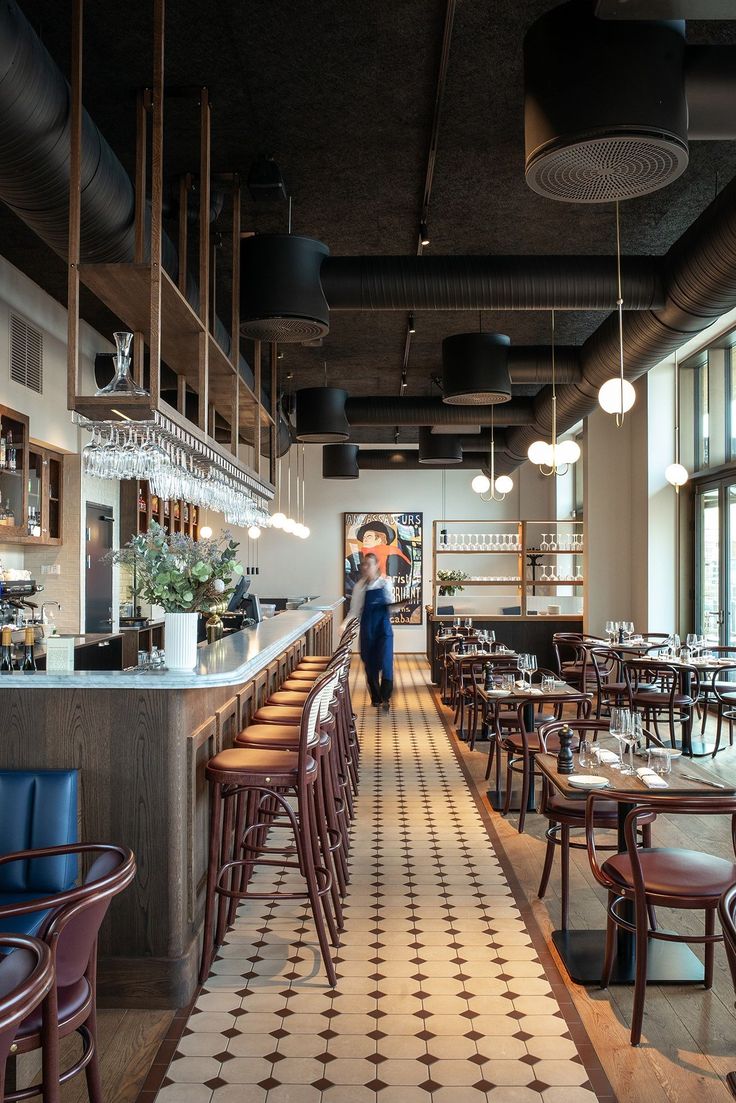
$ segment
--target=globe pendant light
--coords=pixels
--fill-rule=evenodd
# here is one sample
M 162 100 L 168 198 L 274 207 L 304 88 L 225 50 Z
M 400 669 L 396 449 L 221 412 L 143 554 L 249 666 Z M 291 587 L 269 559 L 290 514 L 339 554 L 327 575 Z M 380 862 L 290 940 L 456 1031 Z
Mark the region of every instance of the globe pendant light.
M 675 447 L 675 462 L 667 466 L 664 473 L 667 481 L 675 487 L 675 492 L 679 494 L 680 487 L 685 485 L 689 478 L 688 470 L 680 463 L 680 431 L 679 418 L 680 414 L 679 393 L 679 366 L 677 353 L 675 353 L 675 392 L 674 396 L 675 412 L 675 425 L 674 429 Z
M 494 501 L 503 501 L 507 495 L 513 488 L 513 481 L 508 475 L 495 476 L 495 445 L 494 422 L 494 409 L 492 404 L 491 409 L 491 424 L 489 462 L 490 478 L 483 474 L 477 476 L 472 480 L 471 487 L 485 502 Z
M 636 397 L 635 389 L 631 383 L 624 378 L 623 323 L 623 307 L 621 265 L 620 221 L 619 203 L 617 199 L 615 206 L 616 216 L 617 291 L 617 301 L 619 340 L 619 375 L 606 381 L 599 389 L 598 400 L 600 405 L 605 412 L 615 415 L 617 427 L 623 426 L 625 414 L 633 407 Z
M 542 440 L 534 441 L 528 450 L 527 455 L 530 461 L 539 467 L 540 473 L 546 477 L 566 475 L 571 464 L 576 463 L 581 454 L 579 445 L 573 440 L 558 441 L 557 436 L 555 336 L 555 313 L 553 308 L 551 315 L 551 354 L 552 376 L 552 423 L 551 444 Z
M 509 337 L 503 334 L 478 332 L 453 335 L 444 339 L 442 346 L 443 372 L 443 401 L 448 404 L 459 405 L 491 405 L 509 401 L 511 397 L 511 384 L 508 366 Z

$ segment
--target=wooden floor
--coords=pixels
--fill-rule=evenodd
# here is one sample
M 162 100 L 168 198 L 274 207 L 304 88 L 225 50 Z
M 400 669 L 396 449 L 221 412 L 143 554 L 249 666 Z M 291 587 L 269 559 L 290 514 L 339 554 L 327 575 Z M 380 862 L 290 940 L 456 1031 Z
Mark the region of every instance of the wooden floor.
M 647 988 L 642 1046 L 635 1049 L 628 1044 L 633 988 L 615 985 L 607 991 L 583 988 L 568 982 L 575 1004 L 612 1085 L 622 1103 L 734 1103 L 724 1079 L 727 1073 L 736 1069 L 736 1013 L 733 986 L 722 946 L 717 947 L 714 985 L 710 993 L 698 987 L 659 986 Z M 545 900 L 536 898 L 545 847 L 543 836 L 547 821 L 536 815 L 528 815 L 524 834 L 517 833 L 517 817 L 512 813 L 506 819 L 491 810 L 494 826 L 546 940 L 559 924 L 559 874 L 556 862 Z M 729 821 L 724 817 L 659 817 L 653 829 L 654 845 L 676 845 L 733 858 Z M 604 892 L 592 878 L 585 850 L 571 851 L 570 928 L 593 929 L 605 927 Z M 464 759 L 487 806 L 485 771 L 488 743 L 478 743 L 472 754 L 465 743 L 459 743 Z M 720 751 L 717 760 L 699 758 L 698 763 L 729 782 L 736 779 L 736 748 Z M 701 914 L 668 912 L 663 924 L 669 929 L 702 933 Z M 442 708 L 443 715 L 451 720 L 449 709 Z

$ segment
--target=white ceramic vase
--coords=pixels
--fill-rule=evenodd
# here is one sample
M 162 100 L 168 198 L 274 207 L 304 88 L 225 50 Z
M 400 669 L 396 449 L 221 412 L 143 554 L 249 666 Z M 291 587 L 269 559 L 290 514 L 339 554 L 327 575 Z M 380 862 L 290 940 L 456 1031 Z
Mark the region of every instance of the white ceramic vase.
M 171 672 L 182 671 L 192 671 L 197 664 L 197 634 L 198 614 L 194 612 L 165 612 L 165 658 L 167 667 Z

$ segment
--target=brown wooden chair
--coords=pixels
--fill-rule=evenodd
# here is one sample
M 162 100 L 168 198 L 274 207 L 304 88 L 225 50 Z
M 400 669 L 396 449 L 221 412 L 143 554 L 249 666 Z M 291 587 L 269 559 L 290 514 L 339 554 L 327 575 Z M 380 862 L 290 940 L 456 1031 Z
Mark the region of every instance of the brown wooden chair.
M 42 1004 L 54 984 L 54 970 L 50 948 L 42 941 L 33 937 L 17 935 L 0 936 L 0 1103 L 4 1103 L 7 1058 L 17 1052 L 15 1037 L 22 1022 Z
M 561 914 L 560 929 L 567 930 L 569 920 L 569 858 L 571 849 L 586 850 L 586 840 L 578 841 L 571 837 L 571 831 L 585 831 L 585 802 L 566 799 L 544 776 L 539 811 L 550 822 L 545 834 L 547 842 L 545 857 L 538 893 L 540 900 L 545 896 L 554 860 L 555 848 L 560 848 L 561 902 Z M 575 719 L 555 721 L 539 729 L 539 738 L 543 751 L 554 754 L 559 748 L 559 731 L 567 725 L 573 731 L 573 749 L 577 752 L 581 738 L 596 742 L 599 734 L 609 732 L 609 720 L 597 719 Z M 615 802 L 601 801 L 596 810 L 596 829 L 617 831 L 617 807 Z M 653 818 L 641 824 L 643 845 L 651 846 L 651 826 Z M 661 741 L 652 733 L 643 731 L 646 745 L 662 746 Z M 617 850 L 615 845 L 599 846 L 598 850 Z
M 646 988 L 648 943 L 652 939 L 704 945 L 704 987 L 712 988 L 715 943 L 723 940 L 723 936 L 715 933 L 715 917 L 721 896 L 736 880 L 736 862 L 700 851 L 672 848 L 639 848 L 638 827 L 643 818 L 663 813 L 669 816 L 694 816 L 729 815 L 731 819 L 732 844 L 736 852 L 736 798 L 713 796 L 678 797 L 648 792 L 640 804 L 627 814 L 624 827 L 626 852 L 618 853 L 599 864 L 595 839 L 595 827 L 601 795 L 589 793 L 586 806 L 586 840 L 591 868 L 596 879 L 608 892 L 606 950 L 600 987 L 608 988 L 614 963 L 617 926 L 632 931 L 636 940 L 636 968 L 630 1044 L 640 1043 Z M 653 928 L 649 920 L 651 909 L 664 908 L 703 911 L 705 916 L 704 935 L 678 934 Z M 633 924 L 621 914 L 621 904 L 630 900 L 634 906 Z M 607 793 L 604 799 L 631 803 L 631 794 Z
M 667 723 L 671 746 L 677 748 L 677 726 L 682 727 L 682 748 L 684 753 L 689 754 L 696 703 L 700 696 L 700 674 L 696 667 L 685 664 L 674 665 L 658 658 L 646 658 L 623 661 L 622 669 L 627 688 L 630 709 L 642 712 L 645 727 L 652 729 L 659 735 L 659 722 Z M 681 687 L 681 679 L 686 672 L 694 681 L 694 685 L 687 694 Z
M 723 659 L 733 656 L 733 663 L 721 667 L 713 672 L 710 681 L 702 681 L 701 696 L 698 703 L 701 710 L 701 733 L 704 733 L 710 706 L 713 702 L 716 706 L 716 738 L 713 753 L 714 758 L 720 749 L 722 733 L 723 721 L 728 720 L 729 746 L 733 746 L 734 740 L 733 722 L 736 717 L 736 648 L 714 647 L 712 651 L 720 654 Z
M 113 897 L 124 890 L 134 879 L 136 867 L 133 853 L 127 848 L 105 844 L 73 844 L 14 853 L 0 857 L 0 866 L 15 862 L 43 861 L 53 857 L 74 855 L 94 860 L 78 887 L 39 899 L 0 906 L 0 918 L 5 919 L 43 910 L 49 913 L 38 935 L 50 948 L 54 981 L 42 1005 L 28 1015 L 17 1028 L 14 1044 L 18 1055 L 42 1049 L 42 1084 L 6 1093 L 6 1103 L 43 1095 L 44 1103 L 60 1103 L 60 1085 L 85 1070 L 90 1103 L 104 1103 L 97 1048 L 96 989 L 97 946 L 99 929 Z M 81 1035 L 83 1054 L 71 1067 L 59 1073 L 59 1041 L 75 1032 Z
M 733 884 L 723 893 L 719 901 L 718 908 L 719 917 L 723 933 L 727 959 L 733 984 L 736 990 L 736 884 Z M 729 1072 L 726 1078 L 732 1094 L 736 1097 L 736 1072 Z

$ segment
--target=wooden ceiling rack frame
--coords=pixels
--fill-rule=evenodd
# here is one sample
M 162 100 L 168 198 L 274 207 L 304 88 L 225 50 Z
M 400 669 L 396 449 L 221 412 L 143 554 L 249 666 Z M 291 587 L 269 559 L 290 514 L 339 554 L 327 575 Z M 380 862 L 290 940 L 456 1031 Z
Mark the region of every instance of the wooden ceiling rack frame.
M 181 177 L 179 192 L 178 277 L 175 282 L 162 267 L 164 171 L 163 165 L 165 0 L 153 0 L 153 85 L 139 94 L 136 107 L 135 248 L 133 263 L 81 263 L 81 196 L 83 36 L 84 0 L 73 0 L 71 66 L 71 148 L 68 271 L 68 408 L 91 420 L 145 420 L 158 411 L 191 430 L 194 424 L 186 419 L 186 397 L 188 388 L 198 394 L 198 430 L 221 455 L 229 455 L 213 438 L 218 414 L 230 426 L 229 451 L 234 462 L 263 485 L 270 499 L 275 478 L 276 394 L 272 389 L 270 410 L 261 401 L 261 342 L 255 342 L 253 389 L 240 374 L 240 285 L 241 187 L 238 174 L 229 174 L 232 211 L 231 246 L 232 280 L 230 351 L 229 357 L 213 335 L 213 253 L 210 231 L 211 165 L 211 108 L 207 88 L 198 88 L 200 142 L 198 203 L 198 301 L 196 310 L 186 297 L 190 176 Z M 95 396 L 80 394 L 79 347 L 79 310 L 80 284 L 86 285 L 134 334 L 133 375 L 142 385 L 145 345 L 149 351 L 149 397 Z M 161 361 L 177 374 L 177 411 L 161 399 Z M 146 227 L 149 121 L 150 125 L 150 244 L 146 257 Z M 244 441 L 253 446 L 254 468 L 238 459 L 238 447 Z M 261 444 L 265 430 L 271 435 L 269 453 L 264 459 Z M 272 387 L 277 350 L 271 345 Z

